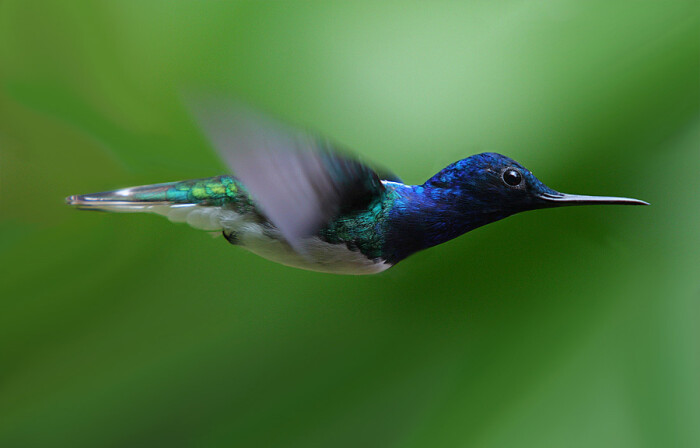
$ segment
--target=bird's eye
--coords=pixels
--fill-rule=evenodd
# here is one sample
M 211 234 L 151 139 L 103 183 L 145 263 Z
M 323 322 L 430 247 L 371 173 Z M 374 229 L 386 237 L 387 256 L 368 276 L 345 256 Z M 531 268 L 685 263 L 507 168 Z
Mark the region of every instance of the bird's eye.
M 504 171 L 502 176 L 505 183 L 510 186 L 519 186 L 522 181 L 522 176 L 520 172 L 511 168 Z

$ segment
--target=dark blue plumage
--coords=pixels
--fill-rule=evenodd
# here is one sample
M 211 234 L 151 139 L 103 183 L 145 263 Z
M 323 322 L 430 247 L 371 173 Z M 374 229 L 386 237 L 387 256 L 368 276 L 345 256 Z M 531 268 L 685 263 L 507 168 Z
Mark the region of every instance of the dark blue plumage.
M 405 195 L 400 195 L 388 219 L 386 242 L 384 250 L 386 258 L 394 263 L 416 252 L 445 242 L 476 228 L 522 211 L 579 203 L 631 203 L 638 204 L 643 202 L 618 198 L 599 198 L 568 196 L 569 202 L 560 199 L 567 197 L 546 186 L 524 167 L 508 157 L 494 153 L 482 153 L 456 162 L 446 167 L 420 186 L 413 186 Z M 504 179 L 504 173 L 519 173 L 521 180 L 514 185 L 509 185 Z
M 446 167 L 422 185 L 412 187 L 411 192 L 397 200 L 397 205 L 389 217 L 386 250 L 387 257 L 394 263 L 417 251 L 440 244 L 481 226 L 527 209 L 532 205 L 530 191 L 554 192 L 536 179 L 529 171 L 508 157 L 493 153 L 483 153 L 456 162 Z M 508 168 L 516 169 L 524 175 L 527 188 L 520 187 L 514 188 L 507 185 L 501 179 L 502 172 Z

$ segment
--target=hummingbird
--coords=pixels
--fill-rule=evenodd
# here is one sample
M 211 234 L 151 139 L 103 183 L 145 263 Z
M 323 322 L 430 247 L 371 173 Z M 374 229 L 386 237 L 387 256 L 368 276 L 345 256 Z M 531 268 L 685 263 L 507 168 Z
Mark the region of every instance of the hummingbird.
M 114 212 L 143 212 L 164 215 L 172 222 L 184 222 L 195 228 L 222 234 L 229 243 L 281 264 L 314 271 L 342 274 L 374 274 L 388 269 L 414 253 L 439 245 L 474 229 L 524 211 L 564 206 L 606 204 L 650 205 L 643 201 L 631 198 L 564 194 L 547 187 L 521 164 L 506 156 L 492 152 L 477 154 L 452 163 L 420 185 L 407 184 L 391 172 L 369 165 L 344 148 L 317 134 L 296 129 L 233 102 L 210 96 L 191 101 L 190 109 L 204 134 L 233 173 L 214 177 L 148 185 L 67 197 L 65 202 L 80 209 Z

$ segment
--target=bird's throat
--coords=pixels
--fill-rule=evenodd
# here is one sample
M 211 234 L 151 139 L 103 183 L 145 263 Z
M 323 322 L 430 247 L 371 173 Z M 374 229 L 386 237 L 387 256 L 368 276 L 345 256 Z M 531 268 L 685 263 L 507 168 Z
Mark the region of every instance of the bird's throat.
M 390 228 L 387 234 L 386 252 L 390 261 L 395 263 L 418 251 L 441 244 L 479 227 L 510 216 L 514 211 L 490 207 L 486 208 L 476 199 L 452 190 L 447 190 L 427 189 L 418 187 L 402 198 L 390 220 Z

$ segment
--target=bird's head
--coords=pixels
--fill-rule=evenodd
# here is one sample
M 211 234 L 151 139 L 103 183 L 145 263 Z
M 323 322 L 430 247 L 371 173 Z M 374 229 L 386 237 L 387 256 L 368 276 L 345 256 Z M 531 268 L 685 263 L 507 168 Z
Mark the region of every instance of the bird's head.
M 495 213 L 502 212 L 507 215 L 527 210 L 572 205 L 609 204 L 649 205 L 646 202 L 629 198 L 575 195 L 560 193 L 546 186 L 528 170 L 517 162 L 505 156 L 495 153 L 482 153 L 461 160 L 450 165 L 428 180 L 425 185 L 433 188 L 451 190 L 458 193 L 458 197 L 463 198 L 464 206 L 486 213 Z

